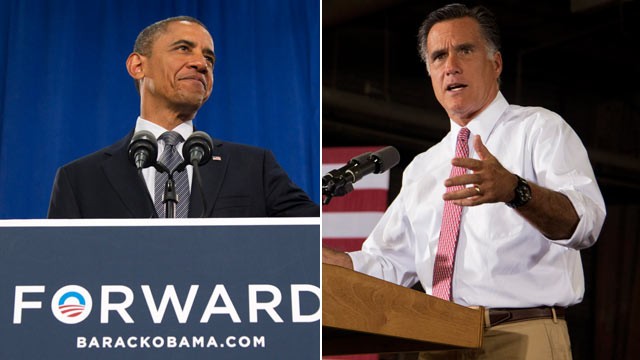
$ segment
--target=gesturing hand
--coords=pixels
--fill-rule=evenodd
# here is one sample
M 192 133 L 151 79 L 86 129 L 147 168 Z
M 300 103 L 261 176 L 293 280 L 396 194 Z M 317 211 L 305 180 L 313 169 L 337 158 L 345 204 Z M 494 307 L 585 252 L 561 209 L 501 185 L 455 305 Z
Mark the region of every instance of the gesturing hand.
M 514 192 L 517 182 L 516 176 L 506 170 L 484 145 L 479 135 L 475 135 L 473 141 L 474 148 L 480 159 L 464 158 L 453 158 L 452 165 L 465 168 L 473 171 L 471 173 L 449 178 L 445 182 L 445 186 L 449 187 L 459 185 L 466 186 L 463 189 L 446 193 L 442 196 L 445 201 L 452 200 L 456 205 L 465 206 L 473 206 L 486 203 L 505 202 L 511 201 L 514 196 Z

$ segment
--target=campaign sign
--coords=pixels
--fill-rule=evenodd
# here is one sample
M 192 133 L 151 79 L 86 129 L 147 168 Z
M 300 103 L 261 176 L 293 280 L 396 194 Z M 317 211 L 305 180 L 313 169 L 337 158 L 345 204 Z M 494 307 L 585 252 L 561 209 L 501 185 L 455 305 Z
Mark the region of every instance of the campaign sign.
M 320 219 L 306 219 L 138 220 L 80 220 L 0 221 L 0 359 L 318 359 L 320 355 Z

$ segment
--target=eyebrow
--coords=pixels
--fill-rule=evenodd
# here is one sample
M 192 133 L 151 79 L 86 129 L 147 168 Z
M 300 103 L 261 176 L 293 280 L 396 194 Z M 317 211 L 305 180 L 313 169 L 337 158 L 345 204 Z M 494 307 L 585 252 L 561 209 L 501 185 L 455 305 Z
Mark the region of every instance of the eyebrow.
M 436 50 L 431 53 L 430 59 L 433 60 L 442 55 L 446 53 L 446 50 L 442 49 L 438 50 Z
M 196 46 L 197 45 L 193 42 L 188 40 L 182 39 L 180 39 L 170 44 L 170 47 L 173 47 L 177 45 L 186 45 L 192 48 Z M 206 55 L 211 56 L 215 59 L 215 54 L 211 48 L 205 47 L 202 52 Z
M 464 43 L 453 46 L 454 50 L 455 51 L 459 51 L 465 49 L 470 49 L 472 50 L 476 48 L 476 47 L 477 46 L 472 43 Z M 439 56 L 447 53 L 447 49 L 445 48 L 441 48 L 443 49 L 438 49 L 433 51 L 431 54 L 430 59 L 434 59 Z

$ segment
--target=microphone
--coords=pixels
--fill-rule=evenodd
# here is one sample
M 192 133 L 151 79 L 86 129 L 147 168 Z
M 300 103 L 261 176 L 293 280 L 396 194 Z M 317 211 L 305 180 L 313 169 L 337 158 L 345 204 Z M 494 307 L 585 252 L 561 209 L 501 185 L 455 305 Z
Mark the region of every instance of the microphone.
M 340 190 L 341 186 L 337 186 L 339 182 L 343 179 L 345 173 L 351 169 L 359 166 L 365 162 L 372 154 L 371 152 L 367 152 L 359 155 L 355 157 L 348 161 L 346 165 L 338 169 L 332 170 L 322 177 L 323 193 L 327 192 L 332 194 L 332 196 L 341 196 L 347 193 L 335 194 Z
M 347 182 L 355 183 L 365 176 L 372 173 L 377 174 L 383 173 L 398 164 L 400 157 L 399 152 L 393 146 L 388 146 L 377 151 L 372 154 L 363 162 L 347 168 L 344 173 L 344 176 Z
M 158 148 L 157 141 L 154 135 L 150 131 L 142 130 L 134 134 L 128 148 L 128 158 L 137 169 L 140 170 L 147 167 L 155 165 L 157 160 Z
M 202 212 L 200 217 L 204 217 L 207 208 L 206 197 L 203 189 L 199 166 L 205 165 L 211 158 L 213 146 L 211 137 L 206 133 L 202 131 L 194 131 L 185 142 L 183 146 L 182 152 L 184 160 L 176 169 L 175 171 L 183 171 L 185 167 L 189 164 L 193 165 L 193 173 L 197 187 L 201 195 L 200 198 L 202 202 Z
M 211 155 L 213 146 L 211 137 L 206 133 L 202 131 L 194 131 L 185 142 L 182 152 L 183 152 L 183 157 L 189 164 L 203 166 L 211 159 Z
M 399 152 L 393 146 L 389 146 L 372 153 L 368 152 L 355 157 L 348 162 L 345 166 L 331 171 L 322 178 L 323 189 L 323 193 L 326 197 L 322 204 L 328 204 L 331 198 L 335 196 L 343 196 L 353 190 L 353 184 L 365 176 L 372 173 L 377 174 L 385 172 L 399 163 L 400 157 Z

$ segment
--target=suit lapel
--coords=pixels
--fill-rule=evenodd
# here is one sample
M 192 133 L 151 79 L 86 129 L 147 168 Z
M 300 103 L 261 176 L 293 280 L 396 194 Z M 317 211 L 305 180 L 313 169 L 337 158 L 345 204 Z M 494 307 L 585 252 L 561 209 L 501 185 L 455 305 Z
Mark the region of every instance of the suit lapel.
M 230 160 L 230 155 L 224 151 L 222 143 L 214 139 L 213 143 L 212 158 L 203 166 L 199 167 L 202 180 L 202 190 L 204 194 L 204 198 L 206 203 L 206 209 L 203 209 L 203 198 L 194 175 L 192 182 L 190 201 L 189 217 L 210 217 L 214 208 L 216 200 L 220 191 L 227 169 Z
M 106 177 L 118 195 L 119 199 L 129 211 L 134 218 L 142 218 L 157 217 L 153 204 L 144 181 L 139 177 L 136 168 L 128 161 L 128 146 L 133 135 L 133 130 L 124 138 L 105 150 L 107 157 L 103 162 L 102 167 Z

